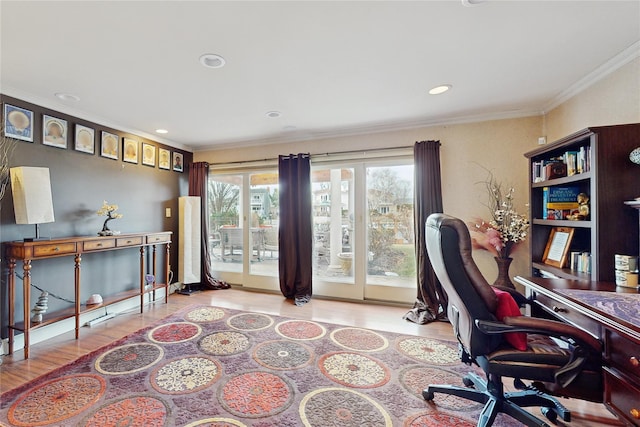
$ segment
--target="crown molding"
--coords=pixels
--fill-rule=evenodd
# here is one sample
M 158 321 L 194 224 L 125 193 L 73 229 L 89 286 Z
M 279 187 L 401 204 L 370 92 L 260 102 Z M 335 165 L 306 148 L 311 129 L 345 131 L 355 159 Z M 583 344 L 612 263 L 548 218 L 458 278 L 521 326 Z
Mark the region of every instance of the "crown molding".
M 269 145 L 310 141 L 353 136 L 410 130 L 428 127 L 462 124 L 538 116 L 543 115 L 542 111 L 536 110 L 515 110 L 495 113 L 491 113 L 443 118 L 424 119 L 381 123 L 371 123 L 363 125 L 321 130 L 307 131 L 302 130 L 289 132 L 266 138 L 228 140 L 211 143 L 206 146 L 193 146 L 195 153 L 208 151 Z
M 186 145 L 141 130 L 120 125 L 102 117 L 96 116 L 82 110 L 54 100 L 38 96 L 32 94 L 10 86 L 3 85 L 0 89 L 1 94 L 8 96 L 46 108 L 98 124 L 110 128 L 129 133 L 176 148 L 187 151 L 192 152 L 192 148 Z
M 560 93 L 549 102 L 544 108 L 543 113 L 547 113 L 586 89 L 624 66 L 640 56 L 640 40 L 639 40 L 585 76 Z

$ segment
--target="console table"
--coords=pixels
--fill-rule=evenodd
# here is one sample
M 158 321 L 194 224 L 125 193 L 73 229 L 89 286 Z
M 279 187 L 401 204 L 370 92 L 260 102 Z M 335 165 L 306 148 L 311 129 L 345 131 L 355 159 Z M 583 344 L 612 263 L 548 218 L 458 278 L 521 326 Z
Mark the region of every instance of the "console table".
M 100 237 L 73 237 L 31 242 L 16 241 L 4 243 L 9 270 L 8 281 L 9 319 L 9 354 L 13 354 L 14 331 L 22 331 L 24 335 L 24 356 L 26 360 L 29 356 L 29 336 L 31 329 L 50 324 L 71 317 L 75 317 L 75 338 L 79 338 L 80 318 L 81 314 L 139 295 L 140 299 L 140 311 L 143 312 L 145 294 L 152 292 L 155 300 L 155 290 L 165 289 L 165 303 L 168 302 L 168 283 L 159 284 L 155 282 L 156 272 L 156 245 L 165 245 L 165 257 L 164 268 L 165 278 L 169 278 L 169 260 L 172 231 L 153 233 L 140 233 Z M 81 304 L 80 294 L 81 286 L 81 262 L 82 254 L 117 250 L 139 246 L 140 259 L 139 288 L 104 297 L 102 303 L 89 305 Z M 75 275 L 74 279 L 75 305 L 72 309 L 44 313 L 42 322 L 32 323 L 30 317 L 30 296 L 32 260 L 46 259 L 67 256 L 75 256 Z M 24 317 L 23 322 L 15 322 L 15 273 L 17 261 L 22 261 L 24 274 L 23 281 L 23 305 Z M 145 250 L 148 246 L 152 248 L 152 264 L 154 280 L 150 287 L 146 287 L 145 278 Z
M 513 279 L 525 287 L 527 295 L 534 300 L 532 307 L 533 315 L 546 315 L 584 329 L 603 342 L 603 370 L 604 382 L 603 401 L 608 408 L 628 425 L 640 426 L 640 360 L 640 318 L 638 310 L 640 303 L 640 294 L 635 289 L 617 288 L 615 284 L 611 283 L 558 279 L 547 279 L 536 277 L 522 277 L 518 276 Z

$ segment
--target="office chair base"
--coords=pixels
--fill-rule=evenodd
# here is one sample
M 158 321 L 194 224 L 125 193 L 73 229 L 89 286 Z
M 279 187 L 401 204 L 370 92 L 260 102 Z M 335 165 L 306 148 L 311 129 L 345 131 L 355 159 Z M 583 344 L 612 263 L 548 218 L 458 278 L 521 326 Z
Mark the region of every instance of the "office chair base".
M 553 423 L 558 415 L 565 421 L 570 421 L 570 412 L 555 398 L 531 388 L 526 390 L 508 393 L 503 393 L 500 379 L 489 383 L 474 373 L 470 373 L 462 379 L 467 388 L 449 385 L 429 385 L 422 393 L 424 399 L 430 401 L 434 399 L 434 393 L 440 393 L 452 395 L 480 403 L 485 405 L 479 417 L 477 427 L 488 427 L 492 425 L 498 413 L 504 413 L 530 427 L 551 427 L 547 423 L 533 415 L 524 409 L 525 407 L 536 406 L 542 407 L 543 414 Z

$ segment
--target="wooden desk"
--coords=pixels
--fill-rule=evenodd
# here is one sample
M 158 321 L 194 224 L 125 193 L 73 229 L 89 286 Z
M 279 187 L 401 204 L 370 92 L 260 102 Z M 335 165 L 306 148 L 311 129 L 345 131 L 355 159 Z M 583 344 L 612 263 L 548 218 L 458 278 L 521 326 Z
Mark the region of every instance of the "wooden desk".
M 155 291 L 161 288 L 165 289 L 165 304 L 168 300 L 168 283 L 160 284 L 154 282 L 149 289 L 145 289 L 145 248 L 151 247 L 154 281 L 156 276 L 156 244 L 165 244 L 165 259 L 164 268 L 165 278 L 169 278 L 169 258 L 172 232 L 160 232 L 156 233 L 141 233 L 100 237 L 71 237 L 41 241 L 27 242 L 19 241 L 4 243 L 9 268 L 8 283 L 9 317 L 9 354 L 13 354 L 14 331 L 22 331 L 24 335 L 24 356 L 26 360 L 29 356 L 29 344 L 30 330 L 68 318 L 75 317 L 75 338 L 79 338 L 80 314 L 84 313 L 139 295 L 141 312 L 143 311 L 144 297 L 146 293 L 152 292 L 155 300 Z M 140 257 L 139 288 L 114 295 L 103 297 L 103 303 L 88 306 L 80 303 L 81 276 L 81 254 L 117 250 L 139 246 Z M 75 275 L 74 279 L 75 297 L 75 307 L 71 309 L 44 313 L 43 321 L 32 325 L 30 318 L 30 297 L 32 260 L 45 259 L 66 256 L 75 256 Z M 15 269 L 18 260 L 23 262 L 23 303 L 24 317 L 23 322 L 15 323 Z
M 526 278 L 518 276 L 513 279 L 525 287 L 527 295 L 535 300 L 532 309 L 533 315 L 548 316 L 577 326 L 589 332 L 603 342 L 604 382 L 603 401 L 608 408 L 628 425 L 640 426 L 640 320 L 637 309 L 640 304 L 640 296 L 635 289 L 616 288 L 615 284 L 610 283 L 531 277 Z

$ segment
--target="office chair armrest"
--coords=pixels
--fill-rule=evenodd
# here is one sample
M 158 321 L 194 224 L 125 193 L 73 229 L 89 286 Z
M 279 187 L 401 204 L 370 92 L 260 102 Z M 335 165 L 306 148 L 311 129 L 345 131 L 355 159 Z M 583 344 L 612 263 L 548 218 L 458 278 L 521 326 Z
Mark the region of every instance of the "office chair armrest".
M 583 344 L 588 348 L 598 353 L 602 353 L 602 343 L 590 334 L 585 331 L 562 322 L 524 316 L 515 316 L 513 317 L 505 317 L 502 322 L 476 320 L 476 324 L 481 331 L 488 334 L 501 334 L 511 332 L 521 332 L 538 334 L 551 336 L 566 340 L 568 338 Z

